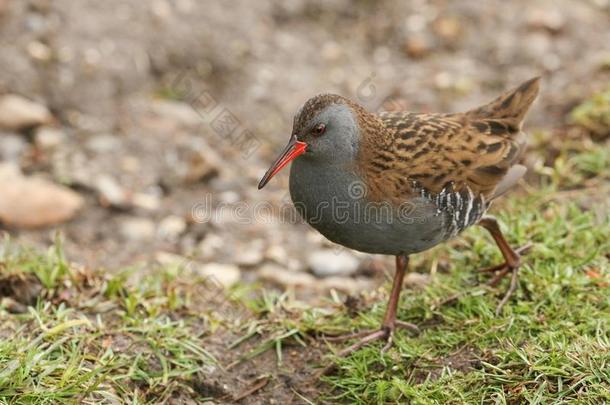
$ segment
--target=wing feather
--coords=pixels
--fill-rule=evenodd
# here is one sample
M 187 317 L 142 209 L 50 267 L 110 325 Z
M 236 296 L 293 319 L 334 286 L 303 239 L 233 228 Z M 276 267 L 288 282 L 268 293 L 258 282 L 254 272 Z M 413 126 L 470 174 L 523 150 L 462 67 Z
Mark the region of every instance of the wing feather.
M 366 155 L 363 166 L 373 195 L 380 199 L 403 200 L 414 193 L 414 184 L 437 195 L 449 185 L 456 191 L 470 190 L 474 195 L 489 201 L 506 191 L 524 174 L 523 167 L 512 171 L 525 148 L 525 136 L 520 128 L 523 118 L 538 93 L 539 79 L 535 78 L 524 83 L 488 104 L 464 113 L 450 114 L 429 114 L 405 112 L 383 112 L 376 115 L 384 129 L 385 141 L 376 143 Z

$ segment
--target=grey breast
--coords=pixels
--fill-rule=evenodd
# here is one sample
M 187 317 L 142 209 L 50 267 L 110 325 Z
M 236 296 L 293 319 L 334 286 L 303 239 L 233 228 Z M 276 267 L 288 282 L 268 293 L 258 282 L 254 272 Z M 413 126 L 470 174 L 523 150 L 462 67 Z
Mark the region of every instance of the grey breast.
M 388 203 L 374 203 L 367 200 L 366 186 L 358 174 L 332 163 L 313 162 L 305 158 L 298 158 L 292 164 L 290 175 L 290 192 L 294 205 L 304 220 L 331 241 L 362 252 L 393 255 L 414 253 L 426 250 L 447 239 L 450 219 L 444 212 L 440 211 L 433 201 L 425 195 L 419 195 L 398 206 Z

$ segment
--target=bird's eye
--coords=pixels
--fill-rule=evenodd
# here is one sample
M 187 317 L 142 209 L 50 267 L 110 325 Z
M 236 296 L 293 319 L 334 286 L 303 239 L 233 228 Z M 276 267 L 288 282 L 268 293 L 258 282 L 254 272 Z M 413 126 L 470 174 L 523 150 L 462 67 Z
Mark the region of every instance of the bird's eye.
M 321 123 L 314 127 L 313 131 L 312 131 L 314 135 L 318 136 L 322 135 L 325 131 L 326 127 L 325 124 Z

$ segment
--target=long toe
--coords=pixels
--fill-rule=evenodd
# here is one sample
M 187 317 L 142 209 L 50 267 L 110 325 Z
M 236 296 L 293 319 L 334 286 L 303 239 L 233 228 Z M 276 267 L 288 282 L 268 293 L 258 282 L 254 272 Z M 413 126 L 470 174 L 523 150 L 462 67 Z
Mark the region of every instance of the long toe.
M 509 274 L 511 274 L 510 284 L 506 292 L 496 308 L 496 316 L 499 316 L 502 312 L 503 307 L 507 304 L 510 299 L 515 292 L 518 286 L 518 273 L 520 265 L 520 261 L 519 259 L 515 265 L 509 265 L 509 263 L 505 262 L 498 265 L 479 270 L 479 272 L 491 273 L 495 273 L 487 283 L 490 287 L 494 287 L 499 284 L 501 280 Z M 513 251 L 517 254 L 518 259 L 519 258 L 527 253 L 533 246 L 531 242 L 529 242 Z
M 510 284 L 504 296 L 496 308 L 495 314 L 498 316 L 501 314 L 503 308 L 512 296 L 517 289 L 518 281 L 518 268 L 512 268 L 512 275 Z
M 479 273 L 489 273 L 496 272 L 502 270 L 506 268 L 507 264 L 505 262 L 500 264 L 484 268 L 479 269 L 475 270 Z
M 386 339 L 386 343 L 382 349 L 381 350 L 381 354 L 385 353 L 393 346 L 394 342 L 394 332 L 392 331 L 390 331 Z
M 338 357 L 345 357 L 352 353 L 373 342 L 379 340 L 383 339 L 387 339 L 391 337 L 392 331 L 386 328 L 382 328 L 380 329 L 360 338 L 357 342 L 343 350 L 338 353 Z
M 390 349 L 393 343 L 393 336 L 396 329 L 401 328 L 406 329 L 416 334 L 420 334 L 420 328 L 416 325 L 411 323 L 398 320 L 395 320 L 393 324 L 389 326 L 384 326 L 377 330 L 373 331 L 364 331 L 347 335 L 337 336 L 325 338 L 330 341 L 342 341 L 346 340 L 357 339 L 357 342 L 338 353 L 338 356 L 344 357 L 375 341 L 384 339 L 387 340 L 386 344 L 382 350 L 383 353 Z
M 364 330 L 359 332 L 351 333 L 340 335 L 323 335 L 324 339 L 331 342 L 339 342 L 349 340 L 357 339 L 365 337 L 379 330 Z
M 383 353 L 387 352 L 393 345 L 394 341 L 394 333 L 397 328 L 401 328 L 406 329 L 414 333 L 419 334 L 420 330 L 417 325 L 410 323 L 396 320 L 389 326 L 383 326 L 379 329 L 373 331 L 369 330 L 338 336 L 324 336 L 324 339 L 331 341 L 357 340 L 355 343 L 337 353 L 337 357 L 346 357 L 359 350 L 363 347 L 378 340 L 385 340 L 386 342 L 381 351 Z M 336 364 L 332 364 L 319 371 L 318 376 L 328 374 L 336 369 Z
M 481 273 L 486 273 L 501 272 L 505 270 L 510 267 L 505 261 L 503 263 L 496 265 L 476 270 Z M 514 250 L 514 252 L 520 257 L 528 253 L 531 249 L 533 245 L 530 241 L 524 245 Z M 506 275 L 507 271 L 504 275 Z
M 516 249 L 515 248 L 515 253 L 519 254 L 520 255 L 525 255 L 530 251 L 533 246 L 533 242 L 529 241 L 527 243 L 523 245 Z
M 510 269 L 508 265 L 507 264 L 503 264 L 501 268 L 499 270 L 487 283 L 490 287 L 494 287 L 498 285 L 501 280 L 509 273 Z
M 421 332 L 420 328 L 416 325 L 412 323 L 406 322 L 400 320 L 396 320 L 395 323 L 395 327 L 397 328 L 401 328 L 406 329 L 416 334 L 420 334 Z
M 334 339 L 340 338 L 340 340 L 351 339 L 358 339 L 357 342 L 337 353 L 337 357 L 345 357 L 357 351 L 363 347 L 375 341 L 384 339 L 387 340 L 386 344 L 382 350 L 384 351 L 390 348 L 392 344 L 392 330 L 387 328 L 383 328 L 373 331 L 366 331 L 340 336 L 331 337 Z M 321 376 L 330 374 L 337 368 L 337 364 L 334 362 L 325 367 L 315 374 L 316 378 Z

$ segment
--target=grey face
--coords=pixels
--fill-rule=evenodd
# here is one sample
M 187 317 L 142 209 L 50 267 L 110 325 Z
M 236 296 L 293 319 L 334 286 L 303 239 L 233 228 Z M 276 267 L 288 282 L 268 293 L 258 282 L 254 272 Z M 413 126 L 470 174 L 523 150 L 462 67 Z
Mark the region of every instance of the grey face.
M 308 100 L 295 117 L 292 134 L 287 145 L 265 174 L 259 183 L 258 188 L 264 187 L 269 181 L 274 176 L 291 161 L 295 160 L 295 165 L 304 164 L 325 169 L 330 166 L 340 165 L 344 167 L 354 162 L 359 144 L 359 132 L 357 122 L 352 110 L 348 105 L 342 102 L 340 96 L 332 95 L 320 95 Z M 335 172 L 343 172 L 339 170 L 331 170 Z
M 346 104 L 332 104 L 322 110 L 305 124 L 296 134 L 298 140 L 307 143 L 306 152 L 299 159 L 323 160 L 329 162 L 343 163 L 352 161 L 355 157 L 357 152 L 359 135 L 358 127 L 352 110 Z M 320 133 L 322 127 L 325 129 Z

